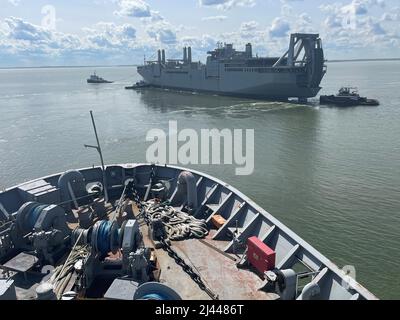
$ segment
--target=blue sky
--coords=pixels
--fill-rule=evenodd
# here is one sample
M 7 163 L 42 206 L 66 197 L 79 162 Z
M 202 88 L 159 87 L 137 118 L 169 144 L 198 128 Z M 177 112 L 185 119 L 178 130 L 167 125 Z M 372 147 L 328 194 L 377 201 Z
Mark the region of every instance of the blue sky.
M 86 65 L 101 64 L 108 65 L 141 63 L 145 54 L 149 59 L 158 48 L 166 48 L 169 57 L 180 57 L 182 45 L 192 45 L 195 58 L 204 61 L 206 52 L 212 49 L 218 41 L 234 43 L 237 48 L 242 48 L 248 42 L 252 42 L 256 52 L 260 55 L 280 56 L 287 49 L 290 32 L 311 32 L 320 33 L 328 59 L 374 58 L 379 57 L 385 58 L 400 57 L 400 4 L 398 0 L 344 0 L 340 1 L 306 0 L 89 0 L 82 1 L 74 0 L 36 0 L 0 0 L 0 67 L 16 66 L 69 65 Z

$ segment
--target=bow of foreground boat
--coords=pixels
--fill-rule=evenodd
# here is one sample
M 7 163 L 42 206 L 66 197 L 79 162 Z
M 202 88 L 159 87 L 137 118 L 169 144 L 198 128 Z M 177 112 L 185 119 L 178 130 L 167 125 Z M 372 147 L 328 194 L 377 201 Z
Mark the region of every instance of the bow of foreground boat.
M 141 164 L 128 164 L 86 169 L 76 170 L 39 179 L 7 190 L 0 194 L 1 212 L 1 224 L 0 267 L 3 271 L 1 283 L 1 299 L 145 299 L 149 300 L 202 299 L 285 299 L 377 299 L 374 295 L 340 270 L 334 264 L 297 235 L 239 191 L 219 180 L 205 174 L 176 167 Z

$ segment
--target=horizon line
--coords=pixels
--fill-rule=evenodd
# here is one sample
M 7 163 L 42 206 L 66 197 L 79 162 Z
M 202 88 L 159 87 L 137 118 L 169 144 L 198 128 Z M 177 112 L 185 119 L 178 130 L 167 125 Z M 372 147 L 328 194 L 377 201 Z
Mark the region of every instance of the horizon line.
M 29 69 L 62 68 L 95 68 L 100 67 L 98 68 L 119 67 L 136 67 L 141 64 L 118 64 L 116 65 L 58 65 L 50 66 L 52 65 L 44 66 L 12 66 L 0 67 L 1 70 L 8 69 Z M 365 62 L 372 61 L 400 61 L 400 58 L 365 58 L 363 59 L 331 59 L 333 60 L 327 59 L 326 61 L 327 63 L 350 62 Z
M 327 59 L 326 62 L 332 62 L 330 63 L 341 62 L 359 62 L 378 61 L 400 61 L 400 58 L 361 58 L 357 59 L 333 59 L 331 60 Z
M 140 65 L 138 64 L 128 64 L 126 65 L 122 64 L 120 65 L 58 65 L 50 66 L 52 65 L 44 66 L 16 66 L 0 67 L 0 69 L 39 69 L 44 68 L 42 69 L 51 68 L 98 68 L 119 67 L 136 67 Z

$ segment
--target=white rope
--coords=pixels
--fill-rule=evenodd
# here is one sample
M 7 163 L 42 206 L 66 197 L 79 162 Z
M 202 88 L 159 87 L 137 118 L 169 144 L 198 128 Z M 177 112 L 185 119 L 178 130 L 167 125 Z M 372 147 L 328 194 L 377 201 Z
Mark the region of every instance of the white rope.
M 78 244 L 83 232 L 79 236 L 74 245 L 69 255 L 63 265 L 58 266 L 55 270 L 49 281 L 54 287 L 54 291 L 58 299 L 60 299 L 66 286 L 70 280 L 72 276 L 74 270 L 74 266 L 76 262 L 84 258 L 88 255 L 88 251 L 86 247 L 79 247 Z
M 190 215 L 184 212 L 177 210 L 171 206 L 165 205 L 160 205 L 152 201 L 148 201 L 150 202 L 145 203 L 146 213 L 151 220 L 156 220 L 160 219 L 164 225 L 169 239 L 174 241 L 183 240 L 191 238 L 196 238 L 201 239 L 208 235 L 208 230 L 206 221 L 197 219 Z

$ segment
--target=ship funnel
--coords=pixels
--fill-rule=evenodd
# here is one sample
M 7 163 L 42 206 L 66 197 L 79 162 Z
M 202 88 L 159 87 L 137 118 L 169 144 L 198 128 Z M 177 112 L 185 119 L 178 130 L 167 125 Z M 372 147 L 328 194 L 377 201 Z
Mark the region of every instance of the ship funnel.
M 162 51 L 162 63 L 165 64 L 166 62 L 166 56 L 164 48 Z
M 190 47 L 188 47 L 188 62 L 191 63 L 192 63 L 192 48 Z
M 161 65 L 161 50 L 158 50 L 158 61 Z
M 251 43 L 247 43 L 249 44 L 246 44 L 246 54 L 247 58 L 252 58 L 253 56 L 252 51 L 252 47 Z
M 187 51 L 187 47 L 184 47 L 183 50 L 183 61 L 186 62 L 187 62 L 188 58 Z

